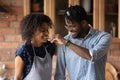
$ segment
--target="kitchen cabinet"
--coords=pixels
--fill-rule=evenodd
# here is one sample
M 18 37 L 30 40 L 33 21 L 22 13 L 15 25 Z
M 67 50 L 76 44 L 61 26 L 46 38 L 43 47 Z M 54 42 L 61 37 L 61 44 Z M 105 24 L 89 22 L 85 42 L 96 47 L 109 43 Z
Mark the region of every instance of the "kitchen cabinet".
M 119 8 L 118 10 L 118 3 L 119 5 L 118 1 L 120 0 L 105 0 L 105 31 L 106 31 L 112 34 L 113 37 L 119 37 L 120 35 L 118 33 L 119 31 L 118 30 L 120 26 L 118 24 L 118 20 L 119 22 L 118 18 L 119 20 L 118 15 L 119 13 L 118 12 Z
M 120 23 L 119 25 L 120 17 L 120 0 L 90 0 L 90 10 L 86 12 L 88 13 L 88 18 L 89 22 L 93 27 L 94 28 L 99 30 L 108 32 L 112 34 L 114 38 L 120 38 Z M 44 0 L 43 7 L 44 9 L 43 10 L 44 12 L 42 13 L 49 15 L 51 18 L 54 24 L 54 28 L 51 30 L 52 34 L 57 33 L 61 33 L 59 34 L 65 35 L 67 34 L 67 30 L 64 27 L 64 12 L 67 7 L 71 5 L 79 5 L 84 6 L 83 1 L 86 1 L 84 0 Z M 27 15 L 25 14 L 30 14 L 30 6 L 27 4 L 31 4 L 30 1 L 31 0 L 23 0 L 24 2 L 24 14 Z M 85 3 L 85 5 L 87 4 L 89 3 Z
M 109 32 L 113 37 L 114 38 L 120 38 L 120 32 L 119 34 L 120 26 L 119 22 L 120 18 L 119 16 L 120 12 L 120 8 L 119 10 L 120 6 L 120 0 L 99 0 L 95 2 L 95 0 L 93 2 L 94 6 L 93 4 L 93 16 L 94 14 L 93 19 L 94 28 L 99 29 L 99 30 Z M 95 22 L 95 20 L 98 20 L 97 24 L 98 23 L 97 25 Z M 97 3 L 99 5 L 94 5 Z M 96 9 L 97 11 L 98 12 L 95 11 Z
M 44 13 L 44 8 L 43 10 L 44 6 L 44 0 L 31 0 L 30 3 L 31 3 L 30 6 L 30 12 L 33 13 L 42 13 L 40 14 Z
M 87 11 L 88 15 L 88 19 L 89 23 L 93 26 L 93 28 L 103 31 L 109 32 L 113 37 L 114 38 L 120 38 L 120 31 L 119 33 L 120 27 L 120 23 L 119 25 L 120 18 L 119 13 L 120 15 L 120 0 L 69 0 L 68 2 L 68 6 L 73 5 L 80 5 L 84 7 L 86 10 L 86 6 L 90 5 L 89 6 L 88 8 L 91 10 Z
M 94 28 L 99 30 L 104 31 L 111 33 L 113 37 L 120 38 L 120 32 L 119 34 L 120 25 L 118 24 L 119 18 L 119 11 L 120 13 L 119 8 L 120 0 L 91 0 L 91 3 L 88 3 L 92 5 L 91 7 L 91 11 L 89 13 L 88 11 L 88 16 L 90 16 L 89 14 L 91 13 L 91 17 L 92 16 L 90 20 L 91 21 L 93 22 L 91 23 Z M 85 0 L 79 0 L 79 4 L 83 6 L 84 8 L 83 4 L 84 6 L 83 1 Z

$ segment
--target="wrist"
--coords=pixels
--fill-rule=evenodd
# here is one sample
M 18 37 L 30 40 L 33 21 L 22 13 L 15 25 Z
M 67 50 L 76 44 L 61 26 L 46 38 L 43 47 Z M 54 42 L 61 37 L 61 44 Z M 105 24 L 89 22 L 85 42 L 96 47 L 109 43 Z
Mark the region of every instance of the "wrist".
M 65 45 L 67 41 L 68 40 L 64 39 L 62 40 L 62 44 L 64 44 Z
M 68 40 L 65 45 L 65 46 L 69 47 L 67 46 L 70 46 L 71 42 L 72 41 Z

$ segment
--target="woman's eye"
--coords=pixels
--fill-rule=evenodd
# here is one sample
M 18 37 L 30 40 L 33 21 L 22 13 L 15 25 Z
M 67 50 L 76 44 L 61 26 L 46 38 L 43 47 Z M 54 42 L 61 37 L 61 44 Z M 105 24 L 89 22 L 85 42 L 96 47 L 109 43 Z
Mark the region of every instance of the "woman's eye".
M 48 32 L 48 30 L 43 30 L 45 29 L 41 30 L 39 31 L 41 32 Z
M 45 32 L 45 30 L 40 30 L 40 32 Z

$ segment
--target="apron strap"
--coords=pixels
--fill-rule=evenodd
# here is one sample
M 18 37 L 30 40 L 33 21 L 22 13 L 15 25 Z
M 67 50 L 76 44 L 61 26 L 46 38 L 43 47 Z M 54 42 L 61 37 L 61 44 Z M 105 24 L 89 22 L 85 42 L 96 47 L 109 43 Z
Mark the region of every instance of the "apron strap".
M 46 54 L 48 54 L 48 52 L 46 48 L 47 47 L 44 47 L 45 49 Z
M 36 55 L 35 50 L 32 44 L 32 47 L 33 51 L 35 57 Z

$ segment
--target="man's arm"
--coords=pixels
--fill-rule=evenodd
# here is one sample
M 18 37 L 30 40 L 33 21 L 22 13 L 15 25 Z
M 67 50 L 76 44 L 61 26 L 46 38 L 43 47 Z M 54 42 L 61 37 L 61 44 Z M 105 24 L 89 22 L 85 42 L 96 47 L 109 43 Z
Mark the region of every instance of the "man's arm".
M 54 80 L 65 80 L 66 79 L 65 74 L 66 65 L 65 58 L 65 52 L 64 54 L 63 46 L 61 45 L 57 47 L 57 57 L 56 70 Z
M 70 41 L 69 46 L 66 46 L 69 48 L 75 52 L 75 53 L 84 58 L 88 60 L 95 60 L 101 58 L 104 54 L 105 56 L 105 52 L 106 54 L 111 42 L 111 37 L 112 39 L 111 35 L 107 34 L 103 36 L 102 36 L 97 45 L 96 44 L 93 48 L 89 49 L 79 46 L 71 42 Z M 58 34 L 59 35 L 56 35 L 54 40 L 52 41 L 54 41 L 58 44 L 62 44 L 66 45 L 68 41 L 68 40 L 65 39 Z

